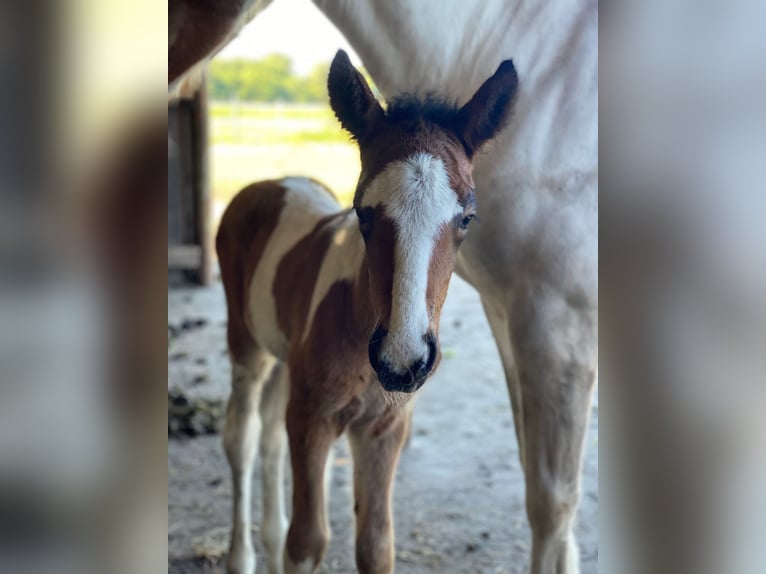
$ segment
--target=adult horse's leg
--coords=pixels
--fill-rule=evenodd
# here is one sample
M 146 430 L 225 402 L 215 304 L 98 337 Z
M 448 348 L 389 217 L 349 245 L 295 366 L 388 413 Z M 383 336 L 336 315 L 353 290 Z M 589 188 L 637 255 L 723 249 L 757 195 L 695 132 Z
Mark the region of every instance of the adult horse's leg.
M 566 297 L 552 287 L 538 283 L 519 290 L 515 298 L 510 323 L 510 331 L 520 388 L 527 512 L 532 532 L 531 574 L 575 574 L 579 572 L 579 553 L 572 529 L 579 500 L 582 455 L 595 379 L 597 355 L 597 309 L 580 298 Z
M 392 516 L 392 489 L 395 471 L 409 423 L 409 410 L 392 412 L 370 422 L 350 427 L 349 438 L 354 460 L 354 491 L 356 522 L 356 560 L 358 572 L 362 574 L 390 574 L 394 569 L 394 534 Z
M 519 457 L 522 467 L 524 466 L 524 433 L 522 407 L 521 389 L 513 355 L 510 336 L 510 326 L 507 313 L 502 307 L 493 303 L 487 297 L 482 296 L 481 300 L 499 352 L 503 366 L 509 393 L 519 452 Z

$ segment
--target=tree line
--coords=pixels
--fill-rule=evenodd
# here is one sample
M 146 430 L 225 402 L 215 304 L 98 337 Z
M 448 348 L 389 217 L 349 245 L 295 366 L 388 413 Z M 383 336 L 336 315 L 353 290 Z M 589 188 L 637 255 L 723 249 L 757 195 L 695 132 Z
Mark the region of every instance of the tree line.
M 208 95 L 215 100 L 231 100 L 263 102 L 328 103 L 327 82 L 330 62 L 317 64 L 305 77 L 296 75 L 290 58 L 282 54 L 272 54 L 258 60 L 240 59 L 214 60 L 208 64 Z M 362 67 L 361 71 L 377 98 L 380 95 L 372 80 Z
M 213 60 L 208 67 L 208 88 L 211 99 L 268 102 L 327 102 L 328 98 L 326 85 L 329 63 L 318 64 L 307 76 L 298 76 L 294 73 L 292 63 L 289 57 L 281 54 L 273 54 L 258 60 L 235 59 L 229 60 Z

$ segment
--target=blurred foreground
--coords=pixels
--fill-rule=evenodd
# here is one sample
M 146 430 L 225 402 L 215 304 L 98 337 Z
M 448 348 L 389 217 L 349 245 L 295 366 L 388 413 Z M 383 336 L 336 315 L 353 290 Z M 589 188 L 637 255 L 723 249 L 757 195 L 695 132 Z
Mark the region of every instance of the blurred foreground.
M 167 518 L 166 253 L 166 11 L 148 0 L 125 3 L 84 0 L 68 3 L 0 1 L 0 103 L 0 570 L 15 572 L 163 572 L 167 567 L 167 536 L 180 532 Z M 764 3 L 741 0 L 714 7 L 697 3 L 649 1 L 630 7 L 607 5 L 601 12 L 601 280 L 602 284 L 600 401 L 599 560 L 603 572 L 625 574 L 745 574 L 762 572 L 766 559 L 766 431 L 763 414 L 766 409 L 766 193 L 766 47 Z M 439 469 L 433 465 L 412 470 L 424 438 L 416 435 L 401 467 L 425 499 L 433 495 Z M 440 396 L 436 379 L 426 386 L 420 413 L 426 419 L 429 406 L 460 408 L 465 385 Z M 479 442 L 451 417 L 448 447 L 475 450 Z M 519 498 L 512 498 L 498 511 L 496 501 L 511 489 L 497 482 L 495 495 L 481 498 L 503 516 L 521 516 Z M 502 561 L 517 557 L 508 530 L 489 538 Z M 481 526 L 464 537 L 465 523 L 459 522 L 457 553 L 484 531 Z M 470 491 L 457 493 L 462 498 L 489 487 L 471 473 Z M 226 524 L 218 504 L 209 506 L 216 525 Z M 429 548 L 431 538 L 415 539 L 413 550 Z M 469 512 L 478 525 L 491 513 Z M 181 469 L 188 480 L 200 480 L 193 469 Z M 440 513 L 424 520 L 452 524 Z M 446 498 L 428 505 L 446 512 Z M 399 534 L 408 540 L 414 527 L 402 526 Z M 456 457 L 447 455 L 443 463 L 454 469 Z M 561 105 L 577 105 L 563 93 Z M 514 459 L 482 455 L 482 461 Z

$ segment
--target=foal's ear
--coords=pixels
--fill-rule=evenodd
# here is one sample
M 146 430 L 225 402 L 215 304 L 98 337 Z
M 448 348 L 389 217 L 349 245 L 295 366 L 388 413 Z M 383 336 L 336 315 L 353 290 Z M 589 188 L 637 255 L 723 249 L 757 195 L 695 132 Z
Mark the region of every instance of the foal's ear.
M 333 60 L 330 69 L 328 79 L 328 89 L 331 107 L 341 124 L 357 141 L 361 141 L 369 135 L 376 121 L 384 117 L 384 111 L 376 99 L 363 76 L 352 65 L 345 51 L 339 50 Z
M 482 145 L 497 135 L 505 126 L 510 119 L 518 84 L 518 77 L 512 60 L 504 60 L 493 76 L 486 80 L 470 100 L 459 111 L 455 130 L 463 142 L 469 155 L 473 155 Z

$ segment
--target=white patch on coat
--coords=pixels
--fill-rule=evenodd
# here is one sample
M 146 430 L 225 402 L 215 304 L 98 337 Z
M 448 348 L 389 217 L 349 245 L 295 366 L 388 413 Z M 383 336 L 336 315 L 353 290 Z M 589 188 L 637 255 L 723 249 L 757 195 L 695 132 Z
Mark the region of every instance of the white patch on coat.
M 317 183 L 305 178 L 292 177 L 283 179 L 277 182 L 288 190 L 285 195 L 285 203 L 274 231 L 269 239 L 250 283 L 248 295 L 248 314 L 251 331 L 259 345 L 281 359 L 287 358 L 288 341 L 280 329 L 276 314 L 276 303 L 273 292 L 273 286 L 278 267 L 286 254 L 304 237 L 313 230 L 319 220 L 342 209 L 337 201 L 327 189 Z M 257 323 L 258 329 L 251 327 Z
M 362 199 L 362 206 L 383 205 L 385 214 L 393 221 L 397 234 L 394 250 L 394 274 L 391 316 L 388 335 L 381 348 L 381 359 L 398 372 L 407 371 L 417 360 L 426 360 L 428 351 L 424 338 L 429 328 L 430 318 L 426 298 L 429 267 L 435 241 L 441 227 L 463 212 L 457 194 L 450 186 L 448 174 L 441 160 L 429 154 L 419 153 L 404 160 L 390 164 L 369 184 Z
M 269 573 L 280 573 L 284 572 L 283 561 L 284 549 L 288 522 L 285 506 L 285 457 L 287 450 L 287 437 L 285 423 L 285 413 L 290 391 L 290 378 L 288 365 L 284 363 L 276 381 L 272 380 L 265 386 L 261 401 L 260 412 L 262 419 L 262 428 L 260 444 L 262 483 L 262 504 L 261 537 Z
M 364 257 L 364 242 L 358 228 L 358 222 L 354 213 L 350 211 L 345 216 L 339 228 L 335 230 L 332 240 L 323 260 L 312 295 L 309 311 L 302 338 L 304 342 L 310 331 L 317 308 L 325 298 L 331 287 L 338 281 L 354 279 L 359 271 Z

